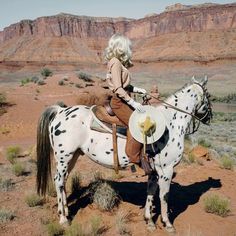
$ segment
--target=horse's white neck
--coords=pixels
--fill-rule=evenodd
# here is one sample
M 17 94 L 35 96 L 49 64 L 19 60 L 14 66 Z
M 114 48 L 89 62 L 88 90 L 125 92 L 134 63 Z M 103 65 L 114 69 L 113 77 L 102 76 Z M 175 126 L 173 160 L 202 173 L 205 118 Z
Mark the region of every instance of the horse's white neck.
M 168 98 L 165 101 L 178 109 L 182 110 L 183 112 L 176 110 L 173 108 L 168 108 L 169 111 L 171 115 L 172 121 L 172 123 L 174 123 L 178 124 L 177 127 L 183 127 L 184 131 L 187 127 L 192 118 L 192 116 L 185 113 L 193 114 L 199 101 L 201 98 L 201 91 L 196 86 L 198 85 L 193 85 L 186 87 L 172 95 Z

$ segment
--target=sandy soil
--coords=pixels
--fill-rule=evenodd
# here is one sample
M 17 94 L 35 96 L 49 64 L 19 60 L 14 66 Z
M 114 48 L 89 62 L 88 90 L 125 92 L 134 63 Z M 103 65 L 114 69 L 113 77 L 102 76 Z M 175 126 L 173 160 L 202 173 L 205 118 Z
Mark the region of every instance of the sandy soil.
M 75 105 L 78 101 L 89 104 L 95 100 L 88 97 L 88 93 L 95 94 L 100 97 L 99 103 L 106 98 L 105 94 L 101 99 L 100 91 L 104 93 L 105 89 L 90 86 L 83 89 L 76 88 L 74 84 L 79 82 L 75 75 L 70 73 L 56 75 L 46 80 L 46 85 L 40 86 L 30 83 L 22 87 L 9 84 L 0 87 L 1 92 L 5 91 L 8 101 L 12 104 L 4 115 L 0 116 L 0 177 L 4 179 L 11 178 L 14 183 L 14 189 L 7 192 L 0 192 L 0 206 L 14 211 L 16 216 L 13 221 L 0 225 L 0 235 L 46 235 L 46 230 L 43 223 L 49 219 L 57 219 L 56 198 L 49 197 L 43 207 L 29 208 L 25 202 L 25 196 L 35 190 L 35 164 L 29 161 L 31 157 L 20 158 L 19 161 L 23 162 L 30 173 L 24 176 L 17 177 L 12 174 L 10 163 L 6 159 L 6 148 L 13 145 L 19 145 L 23 151 L 32 149 L 35 145 L 37 120 L 46 106 L 62 101 L 68 105 Z M 200 235 L 209 236 L 224 235 L 231 236 L 236 235 L 236 172 L 221 169 L 215 159 L 208 161 L 202 158 L 202 165 L 196 164 L 181 164 L 175 169 L 176 175 L 172 182 L 169 201 L 170 217 L 177 231 L 177 235 Z M 147 232 L 143 215 L 146 193 L 146 183 L 147 177 L 141 175 L 144 173 L 140 170 L 134 175 L 128 170 L 120 172 L 121 178 L 113 178 L 111 184 L 120 194 L 122 201 L 118 208 L 111 212 L 103 212 L 97 209 L 95 205 L 90 203 L 88 199 L 80 198 L 74 199 L 69 195 L 72 200 L 69 205 L 70 210 L 75 221 L 87 223 L 93 216 L 100 216 L 104 225 L 108 228 L 104 235 L 119 235 L 116 226 L 116 220 L 118 212 L 132 212 L 132 218 L 127 225 L 132 235 L 138 236 L 145 235 L 167 235 L 164 229 L 158 226 L 155 232 Z M 225 218 L 204 212 L 203 199 L 212 192 L 229 198 L 231 205 L 231 214 Z M 115 177 L 113 172 L 93 163 L 84 155 L 77 163 L 73 171 L 79 172 L 82 177 L 82 184 L 85 185 L 94 177 L 90 174 L 99 170 L 107 178 Z M 57 82 L 66 76 L 69 78 L 67 85 L 59 86 Z M 158 199 L 156 200 L 156 214 L 160 213 Z

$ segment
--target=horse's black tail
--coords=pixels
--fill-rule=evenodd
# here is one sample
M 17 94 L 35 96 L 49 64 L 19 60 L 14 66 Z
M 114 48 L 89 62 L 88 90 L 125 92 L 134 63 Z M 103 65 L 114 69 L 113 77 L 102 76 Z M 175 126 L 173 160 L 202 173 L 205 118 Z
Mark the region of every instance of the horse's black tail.
M 49 134 L 49 125 L 50 121 L 52 121 L 57 113 L 58 107 L 56 106 L 51 106 L 46 109 L 42 114 L 40 118 L 38 123 L 37 134 L 37 193 L 41 195 L 45 195 L 47 190 L 49 178 L 51 178 L 51 162 L 50 158 L 51 148 Z

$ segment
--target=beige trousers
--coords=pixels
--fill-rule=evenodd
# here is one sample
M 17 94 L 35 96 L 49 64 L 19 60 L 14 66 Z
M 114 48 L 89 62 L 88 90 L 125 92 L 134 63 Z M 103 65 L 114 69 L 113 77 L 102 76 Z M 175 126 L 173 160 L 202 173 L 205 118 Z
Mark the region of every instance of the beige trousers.
M 128 127 L 129 119 L 133 111 L 124 101 L 116 96 L 113 96 L 110 104 L 113 111 L 118 118 Z M 140 157 L 143 145 L 134 139 L 131 135 L 129 131 L 129 129 L 127 129 L 127 140 L 126 144 L 125 151 L 130 160 L 130 162 L 135 163 L 139 163 L 140 161 Z

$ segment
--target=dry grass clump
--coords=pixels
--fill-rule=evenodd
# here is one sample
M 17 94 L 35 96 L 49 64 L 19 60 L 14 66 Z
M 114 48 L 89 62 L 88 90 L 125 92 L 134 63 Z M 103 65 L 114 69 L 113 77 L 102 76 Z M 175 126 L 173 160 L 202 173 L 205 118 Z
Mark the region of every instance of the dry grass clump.
M 90 78 L 92 77 L 84 72 L 79 72 L 77 76 L 78 76 L 79 79 L 84 81 L 87 82 L 95 82 Z
M 0 223 L 5 223 L 14 219 L 15 216 L 12 211 L 6 209 L 0 208 Z
M 72 225 L 65 230 L 65 236 L 94 236 L 103 235 L 108 229 L 108 227 L 103 226 L 102 223 L 101 217 L 97 216 L 95 216 L 91 218 L 89 222 L 88 221 L 85 225 L 81 225 L 81 224 L 74 221 L 73 221 Z
M 122 212 L 118 212 L 116 219 L 116 227 L 119 234 L 120 235 L 124 235 L 129 236 L 127 235 L 132 235 L 130 229 L 128 228 L 128 224 L 131 220 L 132 222 L 132 215 L 133 217 L 132 213 L 127 213 L 120 211 Z
M 49 236 L 57 236 L 64 235 L 64 230 L 62 226 L 57 222 L 51 222 L 46 225 L 47 231 Z
M 20 163 L 16 163 L 12 165 L 12 170 L 14 174 L 18 177 L 24 175 L 25 175 L 26 171 L 24 166 Z
M 218 215 L 222 217 L 226 217 L 229 213 L 231 211 L 230 208 L 230 201 L 226 198 L 218 196 L 220 195 L 213 194 L 208 196 L 204 199 L 204 208 L 206 212 Z
M 44 203 L 44 199 L 38 195 L 33 193 L 34 194 L 30 194 L 26 196 L 25 201 L 29 207 L 33 207 L 43 205 Z
M 235 163 L 233 159 L 226 155 L 224 156 L 220 159 L 220 164 L 221 168 L 229 170 L 233 170 L 234 168 Z
M 201 138 L 198 140 L 198 144 L 204 147 L 209 148 L 211 147 L 211 143 L 203 138 Z
M 19 146 L 9 146 L 6 151 L 6 157 L 8 161 L 12 164 L 13 164 L 17 161 L 15 159 L 19 156 L 21 149 Z
M 93 202 L 94 203 L 96 204 L 98 208 L 102 210 L 109 211 L 113 209 L 114 207 L 118 205 L 120 201 L 120 197 L 119 196 L 116 192 L 111 186 L 110 184 L 104 181 L 97 181 L 99 182 L 95 183 L 94 191 L 91 197 Z
M 3 180 L 0 178 L 0 191 L 6 192 L 12 190 L 14 186 L 14 184 L 13 184 L 11 179 L 7 179 Z

